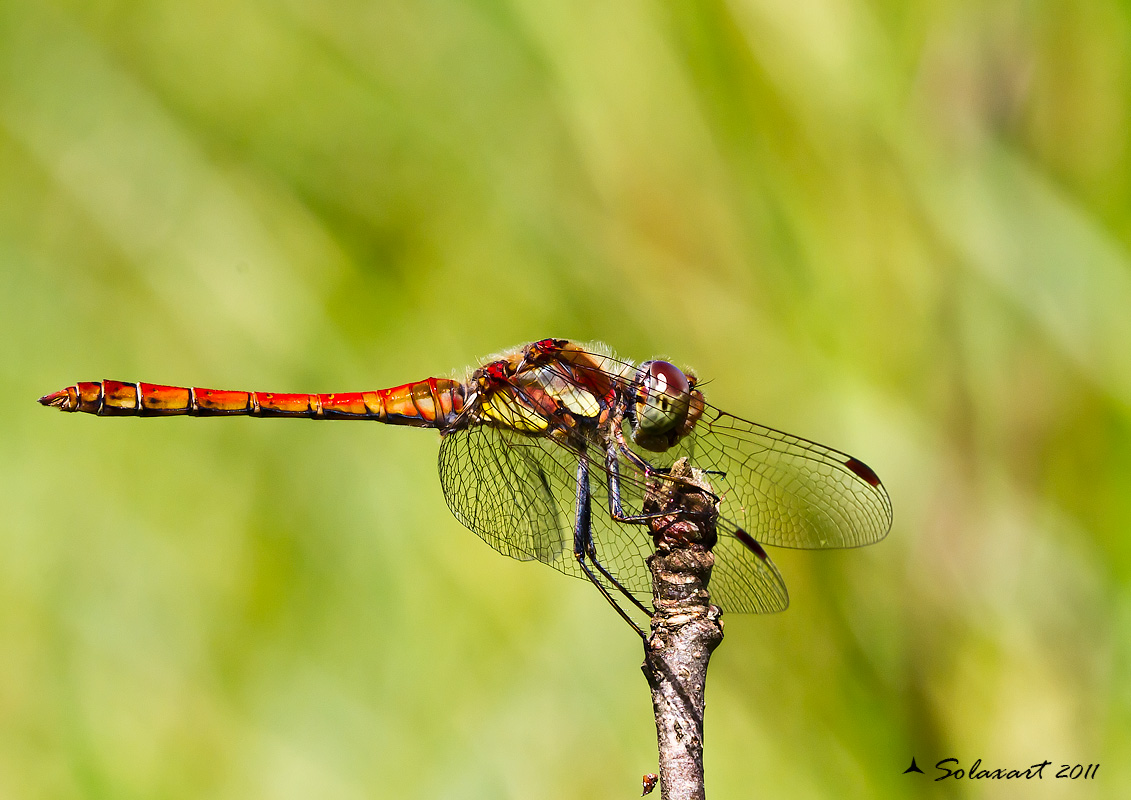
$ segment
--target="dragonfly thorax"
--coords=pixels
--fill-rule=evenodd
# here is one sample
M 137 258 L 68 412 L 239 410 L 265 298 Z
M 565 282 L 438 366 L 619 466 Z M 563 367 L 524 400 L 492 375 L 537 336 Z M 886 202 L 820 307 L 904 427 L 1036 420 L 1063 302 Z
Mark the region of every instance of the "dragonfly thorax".
M 581 427 L 594 427 L 606 410 L 600 398 L 587 387 L 570 379 L 560 371 L 548 365 L 523 366 L 509 374 L 504 373 L 502 367 L 491 365 L 494 369 L 482 370 L 476 374 L 475 381 L 479 390 L 478 412 L 481 420 L 487 423 L 525 433 L 548 432 L 566 434 L 580 423 Z

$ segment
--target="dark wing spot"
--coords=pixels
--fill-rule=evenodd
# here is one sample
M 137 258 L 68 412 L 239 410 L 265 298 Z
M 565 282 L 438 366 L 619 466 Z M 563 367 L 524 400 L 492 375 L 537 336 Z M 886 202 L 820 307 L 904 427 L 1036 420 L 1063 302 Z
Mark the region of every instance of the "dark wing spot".
M 761 545 L 746 532 L 740 528 L 733 531 L 736 538 L 757 556 L 764 561 L 768 560 L 768 555 Z
M 874 487 L 880 486 L 880 480 L 874 471 L 864 463 L 850 456 L 844 463 L 847 468 L 867 483 Z

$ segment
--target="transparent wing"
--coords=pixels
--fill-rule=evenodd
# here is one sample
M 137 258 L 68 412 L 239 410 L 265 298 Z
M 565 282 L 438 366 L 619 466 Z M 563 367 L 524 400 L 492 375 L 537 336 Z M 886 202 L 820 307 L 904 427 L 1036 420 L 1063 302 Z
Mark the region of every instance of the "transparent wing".
M 565 571 L 572 561 L 572 513 L 564 503 L 574 495 L 564 465 L 548 458 L 541 439 L 498 428 L 475 426 L 444 435 L 439 454 L 439 475 L 447 504 L 458 520 L 476 533 L 497 551 L 520 560 L 538 560 Z M 570 453 L 559 447 L 564 461 Z
M 711 601 L 728 613 L 773 613 L 785 610 L 789 603 L 788 592 L 779 571 L 760 546 L 726 520 L 720 519 L 717 527 L 718 541 L 713 549 L 715 564 L 709 586 Z
M 481 424 L 445 435 L 439 454 L 439 471 L 445 498 L 455 517 L 499 552 L 521 560 L 538 560 L 570 576 L 585 578 L 571 550 L 577 498 L 576 475 L 579 451 L 545 438 Z M 756 543 L 744 544 L 734 526 L 720 519 L 715 571 L 710 584 L 712 601 L 731 613 L 763 613 L 783 610 L 788 603 L 785 586 L 776 568 Z M 654 547 L 648 529 L 644 525 L 618 523 L 608 513 L 607 474 L 600 451 L 591 451 L 590 477 L 593 537 L 598 559 L 630 591 L 643 602 L 651 603 L 651 577 L 645 560 Z M 639 514 L 645 491 L 643 476 L 624 459 L 620 462 L 621 496 L 627 513 Z
M 573 554 L 573 530 L 576 516 L 578 452 L 552 440 L 506 429 L 480 425 L 450 433 L 443 438 L 439 458 L 440 480 L 448 505 L 457 519 L 501 553 L 522 560 L 538 560 L 570 576 L 586 578 Z M 651 595 L 650 573 L 644 560 L 651 551 L 651 538 L 644 526 L 619 524 L 608 517 L 604 470 L 598 453 L 589 466 L 592 510 L 591 523 L 597 557 L 629 591 L 645 602 Z
M 720 514 L 716 527 L 717 542 L 713 549 L 715 563 L 709 585 L 711 602 L 730 613 L 773 613 L 785 610 L 789 602 L 787 589 L 780 573 L 764 549 L 738 526 Z M 631 515 L 641 514 L 647 487 L 646 478 L 629 460 L 622 456 L 618 459 L 621 497 L 625 512 Z M 641 453 L 650 464 L 661 471 L 651 479 L 662 479 L 662 473 L 678 459 L 691 454 L 688 447 L 676 447 L 662 454 Z M 620 529 L 637 528 L 646 545 L 643 552 L 645 558 L 654 548 L 646 527 L 615 522 L 605 511 L 600 522 Z M 641 597 L 651 598 L 650 573 L 645 569 Z M 594 473 L 594 482 L 607 480 L 607 473 L 603 467 Z M 604 485 L 594 490 L 607 504 L 608 487 Z M 716 475 L 709 474 L 704 477 L 717 495 L 719 491 L 715 485 Z M 600 530 L 595 517 L 594 529 Z
M 892 520 L 891 501 L 875 473 L 862 462 L 842 452 L 734 416 L 708 405 L 692 433 L 693 465 L 710 472 L 709 479 L 722 499 L 720 513 L 761 543 L 792 548 L 846 548 L 871 544 L 887 536 Z

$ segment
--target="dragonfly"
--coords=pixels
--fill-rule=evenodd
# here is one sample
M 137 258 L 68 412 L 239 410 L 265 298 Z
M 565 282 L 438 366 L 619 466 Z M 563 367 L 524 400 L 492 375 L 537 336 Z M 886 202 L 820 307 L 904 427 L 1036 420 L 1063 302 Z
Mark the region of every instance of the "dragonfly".
M 571 576 L 588 579 L 642 637 L 644 633 L 616 598 L 623 598 L 650 616 L 651 577 L 645 560 L 653 548 L 646 524 L 659 515 L 642 510 L 650 488 L 666 480 L 676 459 L 685 458 L 706 474 L 717 503 L 715 565 L 710 586 L 712 603 L 732 613 L 770 613 L 784 610 L 790 602 L 784 580 L 762 545 L 805 549 L 850 548 L 874 543 L 887 536 L 892 520 L 891 500 L 875 472 L 862 461 L 838 450 L 737 417 L 708 403 L 695 373 L 658 358 L 638 364 L 619 358 L 606 345 L 549 338 L 503 351 L 460 380 L 434 377 L 380 390 L 329 394 L 302 394 L 232 391 L 107 380 L 79 383 L 38 399 L 42 405 L 101 416 L 247 416 L 369 421 L 439 430 L 439 477 L 445 500 L 456 518 L 502 554 L 521 560 L 537 560 Z

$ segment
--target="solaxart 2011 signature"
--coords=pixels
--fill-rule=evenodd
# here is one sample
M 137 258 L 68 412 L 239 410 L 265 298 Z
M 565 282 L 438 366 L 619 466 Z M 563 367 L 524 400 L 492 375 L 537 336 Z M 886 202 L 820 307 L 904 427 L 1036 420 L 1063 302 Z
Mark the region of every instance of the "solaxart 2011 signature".
M 951 778 L 1006 780 L 1017 779 L 1044 779 L 1044 769 L 1052 765 L 1051 761 L 1046 760 L 1021 769 L 1000 767 L 992 769 L 983 768 L 981 758 L 975 760 L 968 770 L 960 767 L 958 758 L 941 759 L 934 767 L 944 774 L 936 777 L 935 782 Z M 1054 778 L 1081 779 L 1094 779 L 1101 764 L 1062 764 L 1055 774 Z M 952 764 L 954 768 L 947 766 Z

